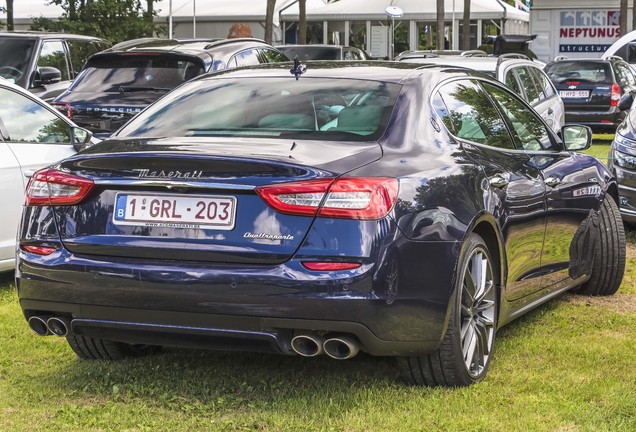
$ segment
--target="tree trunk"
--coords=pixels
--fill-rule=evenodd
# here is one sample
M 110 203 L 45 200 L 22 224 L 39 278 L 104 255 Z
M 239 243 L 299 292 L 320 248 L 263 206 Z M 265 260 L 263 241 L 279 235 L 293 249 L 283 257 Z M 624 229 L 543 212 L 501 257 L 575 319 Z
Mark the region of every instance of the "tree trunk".
M 628 4 L 628 0 L 620 0 L 620 16 L 619 20 L 620 30 L 620 34 L 623 35 L 627 33 L 627 18 Z
M 471 30 L 470 23 L 470 8 L 471 0 L 464 0 L 463 24 L 463 28 L 462 49 L 465 50 L 471 50 L 470 43 Z
M 13 4 L 13 0 L 7 0 L 6 2 L 7 24 L 7 30 L 12 31 L 14 30 L 14 15 Z
M 445 19 L 444 0 L 437 0 L 437 49 L 441 50 L 445 49 Z
M 154 10 L 154 1 L 156 0 L 147 0 L 147 12 L 146 10 L 147 17 L 146 15 L 147 22 L 149 26 L 149 31 L 151 33 L 146 36 L 150 37 L 154 37 L 153 32 Z
M 273 39 L 273 17 L 275 8 L 276 0 L 267 0 L 266 10 L 265 25 L 265 39 L 266 43 L 271 44 Z
M 307 44 L 307 39 L 306 35 L 307 33 L 306 10 L 306 0 L 298 0 L 299 12 L 299 25 L 298 44 Z

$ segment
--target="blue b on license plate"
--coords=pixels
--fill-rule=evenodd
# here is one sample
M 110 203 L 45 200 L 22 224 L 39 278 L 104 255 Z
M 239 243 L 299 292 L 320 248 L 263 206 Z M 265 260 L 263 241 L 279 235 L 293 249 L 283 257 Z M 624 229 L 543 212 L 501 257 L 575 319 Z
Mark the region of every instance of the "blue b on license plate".
M 113 217 L 113 223 L 120 225 L 129 225 L 155 227 L 197 228 L 204 229 L 230 230 L 234 228 L 236 208 L 236 198 L 231 196 L 144 194 L 118 193 L 116 196 Z

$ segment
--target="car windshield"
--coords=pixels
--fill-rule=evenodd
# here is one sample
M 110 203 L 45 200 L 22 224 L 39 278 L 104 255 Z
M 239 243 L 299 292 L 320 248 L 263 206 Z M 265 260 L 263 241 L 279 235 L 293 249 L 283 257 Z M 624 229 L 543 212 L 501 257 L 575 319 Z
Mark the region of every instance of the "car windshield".
M 275 137 L 311 139 L 368 141 L 379 138 L 384 132 L 401 84 L 349 79 L 293 78 L 246 78 L 237 79 L 223 78 L 197 80 L 181 87 L 165 97 L 135 118 L 116 135 L 123 137 L 166 137 L 231 136 Z
M 557 84 L 562 84 L 573 80 L 581 82 L 594 84 L 598 83 L 603 84 L 609 84 L 613 82 L 610 67 L 607 63 L 594 61 L 590 62 L 582 61 L 561 61 L 549 65 L 546 69 L 546 73 L 553 82 Z
M 35 39 L 26 39 L 11 37 L 0 37 L 0 77 L 4 78 L 12 82 L 16 82 L 19 78 L 23 76 L 31 58 L 35 44 Z
M 71 87 L 71 91 L 102 92 L 168 91 L 174 88 L 186 81 L 204 72 L 202 65 L 192 61 L 175 56 L 153 55 L 110 55 L 91 58 L 84 71 Z
M 336 47 L 313 47 L 309 46 L 297 47 L 287 47 L 283 46 L 277 48 L 282 52 L 290 59 L 298 58 L 300 60 L 342 60 L 341 49 Z

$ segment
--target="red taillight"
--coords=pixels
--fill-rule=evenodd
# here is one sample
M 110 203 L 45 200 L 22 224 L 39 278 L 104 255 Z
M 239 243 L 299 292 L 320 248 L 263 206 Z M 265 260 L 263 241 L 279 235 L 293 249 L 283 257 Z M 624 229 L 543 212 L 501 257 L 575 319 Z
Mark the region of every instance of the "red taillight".
M 313 271 L 328 271 L 349 270 L 357 268 L 361 266 L 361 263 L 349 262 L 324 262 L 306 261 L 301 264 L 306 268 Z
M 48 247 L 44 246 L 22 245 L 21 248 L 26 251 L 32 253 L 39 255 L 46 256 L 51 254 L 56 251 L 56 248 Z
M 53 169 L 45 169 L 37 172 L 31 177 L 27 186 L 25 204 L 33 206 L 44 205 L 72 205 L 81 202 L 88 194 L 94 185 L 92 180 L 77 176 Z
M 255 191 L 273 208 L 281 213 L 297 215 L 366 220 L 376 220 L 385 217 L 392 209 L 397 199 L 398 191 L 398 182 L 395 178 L 364 177 L 362 178 L 344 178 L 336 179 L 328 178 L 257 187 Z
M 580 81 L 568 81 L 564 84 L 571 85 L 579 85 L 580 83 Z
M 72 119 L 73 114 L 72 113 L 72 108 L 70 104 L 66 102 L 52 102 L 51 105 L 70 119 Z
M 621 97 L 621 90 L 618 84 L 614 83 L 613 85 L 612 83 L 611 93 L 611 97 L 610 106 L 614 107 L 617 106 L 619 101 Z

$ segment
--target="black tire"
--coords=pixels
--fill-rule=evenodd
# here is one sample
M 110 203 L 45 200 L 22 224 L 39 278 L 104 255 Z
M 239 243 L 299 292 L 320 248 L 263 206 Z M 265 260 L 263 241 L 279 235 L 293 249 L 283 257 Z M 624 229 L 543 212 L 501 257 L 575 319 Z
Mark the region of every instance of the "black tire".
M 457 268 L 457 282 L 452 297 L 447 331 L 438 349 L 432 354 L 408 357 L 401 357 L 397 359 L 401 374 L 405 382 L 413 385 L 458 387 L 467 386 L 484 379 L 490 363 L 494 347 L 498 307 L 498 269 L 494 268 L 494 263 L 486 245 L 481 237 L 474 233 L 469 235 L 462 248 Z M 473 284 L 477 263 L 481 263 L 486 272 L 482 282 L 477 281 L 477 287 Z M 464 348 L 468 352 L 472 351 L 472 356 L 464 354 Z M 468 341 L 469 332 L 472 338 Z M 471 296 L 471 292 L 478 295 Z
M 148 345 L 133 345 L 125 343 L 69 334 L 66 338 L 68 343 L 71 348 L 80 358 L 90 360 L 120 360 L 131 357 L 138 357 L 150 354 L 157 351 L 159 347 Z
M 614 295 L 618 290 L 623 278 L 626 260 L 626 245 L 624 225 L 618 208 L 612 197 L 607 194 L 601 206 L 599 218 L 599 236 L 594 247 L 594 254 L 591 278 L 576 290 L 578 294 L 601 296 Z

